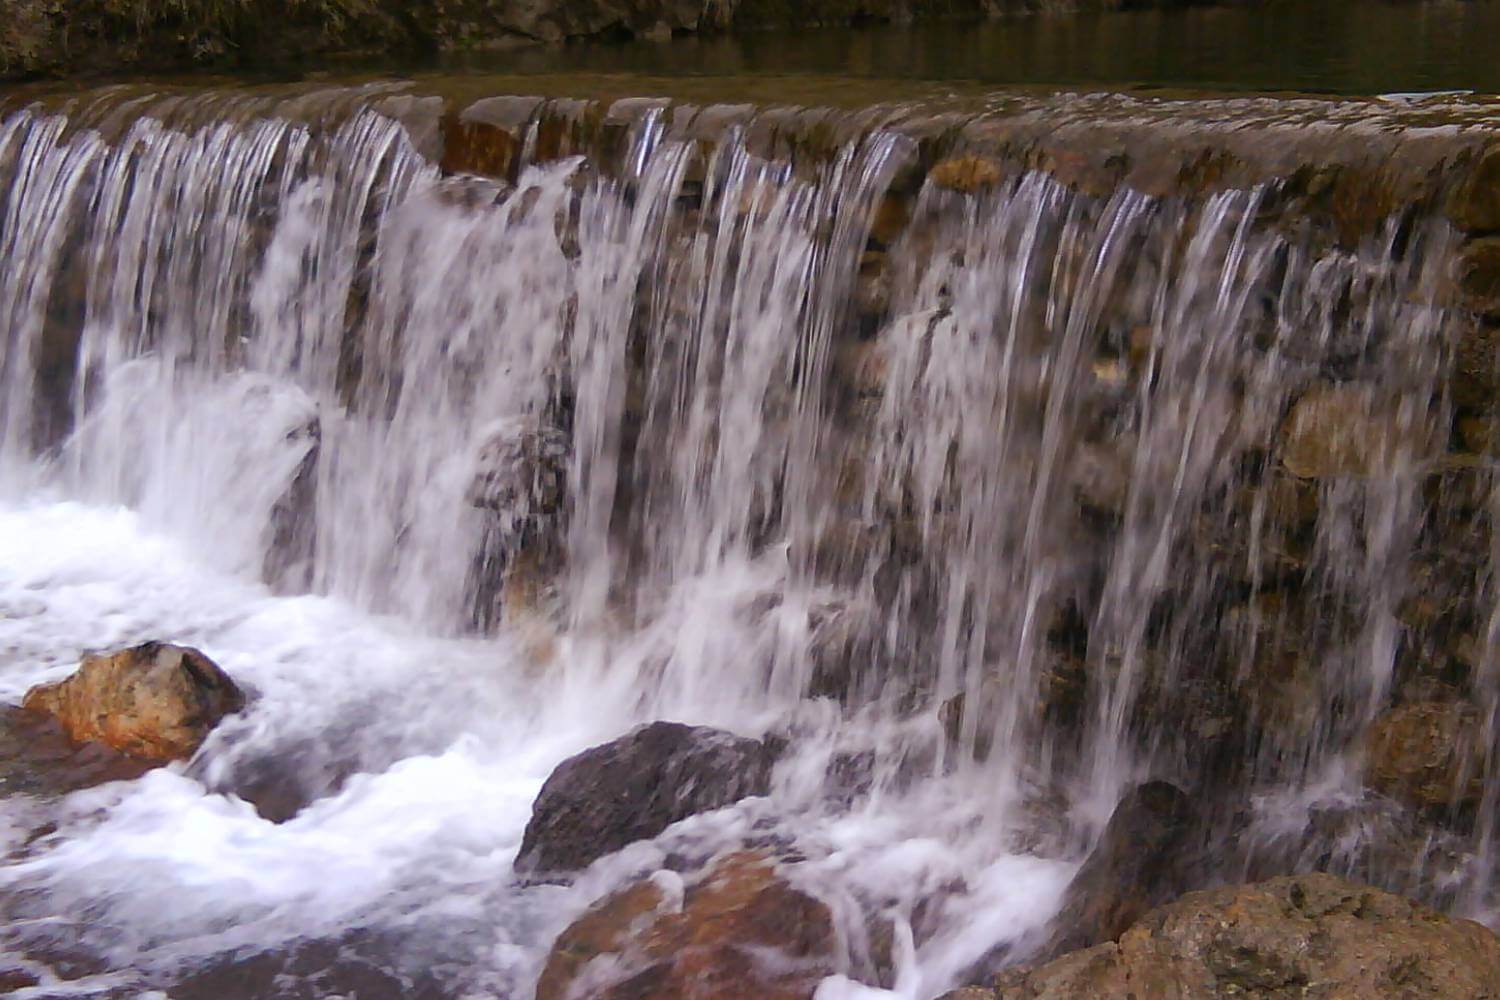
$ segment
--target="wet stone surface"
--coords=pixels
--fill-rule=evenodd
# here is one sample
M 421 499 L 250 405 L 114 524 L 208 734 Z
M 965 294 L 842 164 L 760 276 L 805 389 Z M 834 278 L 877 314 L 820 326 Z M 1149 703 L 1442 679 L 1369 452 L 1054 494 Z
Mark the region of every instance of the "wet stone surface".
M 638 729 L 624 737 L 569 758 L 557 767 L 537 798 L 516 865 L 518 871 L 544 873 L 576 871 L 629 843 L 655 836 L 676 821 L 769 791 L 772 752 L 764 743 L 710 728 L 658 722 Z
M 98 743 L 73 743 L 56 721 L 46 716 L 11 706 L 0 706 L 0 798 L 23 795 L 46 799 L 106 782 L 135 779 L 153 768 L 154 764 L 129 757 Z

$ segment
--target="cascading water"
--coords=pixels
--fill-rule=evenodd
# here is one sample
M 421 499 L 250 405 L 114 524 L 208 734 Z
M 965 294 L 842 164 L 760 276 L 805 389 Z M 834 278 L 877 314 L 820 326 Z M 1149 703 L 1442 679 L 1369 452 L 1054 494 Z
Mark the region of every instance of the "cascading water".
M 1223 878 L 1271 868 L 1335 867 L 1477 914 L 1490 913 L 1494 781 L 1473 821 L 1421 828 L 1419 852 L 1385 855 L 1350 753 L 1404 683 L 1403 607 L 1446 525 L 1488 517 L 1488 466 L 1443 466 L 1454 314 L 1442 304 L 1458 237 L 1435 212 L 1393 206 L 1353 240 L 1301 223 L 1280 180 L 1178 194 L 1082 185 L 961 155 L 924 175 L 934 122 L 910 107 L 855 113 L 696 109 L 659 101 L 580 106 L 598 135 L 560 149 L 547 103 L 528 102 L 507 180 L 439 168 L 433 100 L 375 88 L 147 97 L 127 91 L 13 109 L 0 122 L 0 489 L 0 697 L 71 672 L 82 652 L 157 637 L 201 646 L 251 690 L 251 708 L 223 724 L 193 762 L 55 800 L 0 800 L 4 941 L 50 995 L 161 987 L 223 953 L 368 932 L 386 970 L 465 995 L 527 996 L 555 934 L 587 904 L 630 876 L 758 838 L 795 844 L 800 882 L 835 906 L 846 965 L 829 998 L 881 977 L 865 915 L 880 913 L 898 929 L 887 987 L 926 1000 L 1007 945 L 1023 956 L 1128 784 L 1165 777 L 1214 801 Z M 537 788 L 562 757 L 662 717 L 786 740 L 772 795 L 692 820 L 597 864 L 569 886 L 525 884 L 510 869 Z M 1294 400 L 1355 391 L 1378 462 L 1334 474 L 1295 468 L 1282 437 Z M 1469 552 L 1479 667 L 1466 681 L 1494 731 L 1492 556 Z M 263 783 L 290 785 L 312 804 L 274 825 L 235 794 Z M 1471 505 L 1427 502 L 1434 476 L 1468 475 Z M 1330 850 L 1309 831 L 1332 812 L 1347 818 Z M 800 115 L 826 148 L 798 147 Z M 1469 766 L 1484 769 L 1493 737 L 1483 736 Z

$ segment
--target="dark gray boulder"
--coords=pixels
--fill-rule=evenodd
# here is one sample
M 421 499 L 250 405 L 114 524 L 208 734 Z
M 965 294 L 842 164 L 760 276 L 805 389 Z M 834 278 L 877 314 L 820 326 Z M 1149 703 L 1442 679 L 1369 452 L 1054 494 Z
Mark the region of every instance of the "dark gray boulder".
M 658 722 L 638 728 L 623 737 L 568 758 L 553 771 L 537 798 L 515 866 L 519 873 L 550 873 L 575 871 L 631 843 L 657 836 L 670 825 L 695 814 L 722 808 L 747 797 L 768 794 L 774 754 L 764 743 L 707 727 Z
M 1200 840 L 1204 829 L 1198 809 L 1188 795 L 1169 782 L 1153 781 L 1132 788 L 1116 807 L 1098 843 L 1069 886 L 1062 907 L 1053 924 L 1056 930 L 1047 954 L 1058 955 L 1113 940 L 1147 912 L 1197 887 Z

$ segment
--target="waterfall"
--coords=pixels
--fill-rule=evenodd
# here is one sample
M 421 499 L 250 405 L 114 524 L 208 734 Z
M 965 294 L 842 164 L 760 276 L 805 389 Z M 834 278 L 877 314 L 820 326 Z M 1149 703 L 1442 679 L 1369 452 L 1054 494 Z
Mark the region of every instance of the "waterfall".
M 753 828 L 795 841 L 838 892 L 888 907 L 909 925 L 922 898 L 977 870 L 903 967 L 904 996 L 943 989 L 994 946 L 1033 931 L 1128 785 L 1162 777 L 1204 798 L 1226 843 L 1220 875 L 1328 866 L 1476 915 L 1492 914 L 1494 781 L 1473 818 L 1420 826 L 1421 852 L 1392 856 L 1372 848 L 1390 814 L 1366 808 L 1355 759 L 1373 722 L 1444 678 L 1481 709 L 1469 770 L 1485 774 L 1496 735 L 1494 554 L 1485 542 L 1492 504 L 1489 460 L 1454 462 L 1452 370 L 1464 313 L 1449 283 L 1462 236 L 1427 197 L 1375 199 L 1352 230 L 1306 164 L 1195 185 L 1112 175 L 1055 156 L 1005 157 L 983 146 L 987 128 L 1066 129 L 1113 115 L 1159 129 L 1168 112 L 1083 98 L 1053 109 L 878 108 L 863 111 L 493 99 L 456 118 L 437 99 L 376 87 L 148 94 L 131 88 L 9 106 L 0 121 L 0 470 L 5 698 L 68 671 L 82 650 L 140 638 L 193 639 L 246 678 L 260 706 L 218 732 L 195 764 L 68 804 L 36 848 L 15 832 L 0 883 L 45 891 L 4 914 L 17 949 L 79 901 L 94 899 L 80 946 L 109 958 L 84 986 L 110 985 L 122 959 L 148 974 L 255 942 L 447 920 L 420 960 L 478 969 L 473 989 L 522 993 L 560 925 L 640 860 L 604 867 L 573 887 L 512 885 L 506 870 L 538 782 L 561 757 L 653 718 L 700 722 L 790 741 L 773 796 L 680 837 L 716 845 Z M 278 828 L 218 792 L 278 759 L 328 782 L 330 797 Z M 1477 666 L 1413 672 L 1425 639 L 1408 606 L 1441 590 Z M 1318 406 L 1355 430 L 1298 453 L 1297 413 Z M 1326 851 L 1311 831 L 1333 814 L 1350 819 Z M 1247 100 L 1213 112 L 1252 124 L 1267 108 Z M 1325 119 L 1365 128 L 1353 110 L 1333 106 Z M 869 772 L 853 792 L 841 787 L 852 761 Z M 1338 144 L 1308 124 L 1312 156 Z M 850 969 L 869 960 L 851 931 Z

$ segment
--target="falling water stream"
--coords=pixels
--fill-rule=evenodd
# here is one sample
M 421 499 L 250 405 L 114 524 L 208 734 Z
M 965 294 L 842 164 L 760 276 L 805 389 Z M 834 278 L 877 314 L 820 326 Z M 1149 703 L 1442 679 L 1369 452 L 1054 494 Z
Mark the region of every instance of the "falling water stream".
M 367 931 L 384 971 L 464 996 L 527 997 L 555 935 L 603 892 L 668 864 L 750 842 L 792 845 L 797 879 L 838 917 L 843 966 L 819 997 L 933 997 L 995 954 L 1025 955 L 1126 787 L 1156 777 L 1212 797 L 1226 838 L 1217 876 L 1236 881 L 1267 869 L 1334 868 L 1486 919 L 1493 912 L 1491 790 L 1477 822 L 1419 825 L 1397 859 L 1370 846 L 1414 822 L 1362 789 L 1352 749 L 1405 683 L 1402 608 L 1434 547 L 1432 440 L 1449 435 L 1453 315 L 1443 299 L 1458 236 L 1437 211 L 1394 205 L 1349 239 L 1299 220 L 1277 178 L 1186 193 L 1068 183 L 1052 170 L 1011 168 L 968 184 L 940 184 L 922 158 L 945 119 L 908 106 L 840 112 L 647 102 L 520 102 L 515 155 L 494 177 L 442 165 L 431 101 L 397 87 L 101 92 L 8 107 L 0 131 L 0 702 L 73 671 L 82 653 L 158 638 L 203 648 L 250 692 L 192 761 L 58 798 L 0 798 L 0 940 L 50 996 L 161 990 L 219 956 Z M 510 870 L 535 795 L 562 758 L 660 718 L 785 740 L 771 795 L 691 819 L 599 862 L 569 884 L 528 884 Z M 1298 479 L 1275 457 L 1287 408 L 1329 382 L 1355 384 L 1392 428 L 1374 470 Z M 1492 644 L 1491 555 L 1465 552 L 1473 635 Z M 270 780 L 311 802 L 284 823 L 264 819 L 239 792 Z M 607 127 L 559 149 L 544 110 L 563 106 Z M 896 926 L 894 968 L 879 975 L 866 915 Z M 1480 497 L 1449 520 L 1488 518 L 1488 470 L 1468 469 Z M 785 138 L 807 117 L 821 122 L 816 156 Z M 1491 715 L 1500 684 L 1481 669 L 1467 683 Z M 1327 815 L 1344 817 L 1330 849 L 1311 831 Z M 1284 516 L 1311 501 L 1315 521 Z

